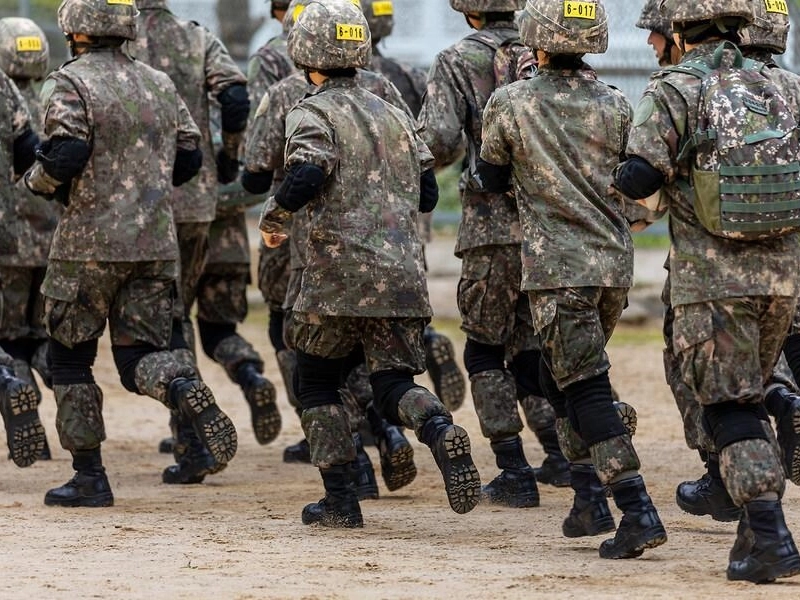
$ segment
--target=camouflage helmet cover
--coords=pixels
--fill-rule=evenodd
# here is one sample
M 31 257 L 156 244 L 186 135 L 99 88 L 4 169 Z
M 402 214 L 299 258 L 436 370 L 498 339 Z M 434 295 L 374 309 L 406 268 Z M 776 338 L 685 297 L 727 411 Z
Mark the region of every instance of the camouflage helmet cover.
M 393 16 L 394 12 L 393 2 L 390 0 L 361 0 L 360 4 L 369 26 L 373 42 L 376 43 L 381 39 L 390 36 L 392 32 L 394 24 Z
M 585 1 L 565 0 L 528 0 L 519 20 L 520 38 L 527 46 L 553 54 L 571 54 L 604 53 L 608 45 L 608 20 L 602 0 Z
M 508 12 L 522 9 L 525 3 L 525 0 L 450 0 L 451 7 L 455 10 L 464 13 Z
M 647 0 L 644 6 L 635 27 L 642 29 L 659 33 L 669 40 L 671 40 L 673 35 L 671 21 L 666 11 L 663 0 Z
M 742 18 L 748 23 L 753 20 L 753 0 L 662 0 L 666 10 L 672 14 L 672 23 L 683 23 L 705 21 L 712 21 L 728 17 L 734 17 Z M 762 2 L 765 0 L 757 0 Z
M 7 17 L 0 20 L 0 69 L 13 79 L 42 79 L 48 71 L 49 53 L 49 47 L 47 39 L 41 28 L 30 19 L 18 17 Z
M 288 35 L 303 9 L 313 0 L 291 0 L 287 6 L 286 13 L 282 22 L 284 34 Z
M 788 8 L 784 2 L 777 2 L 761 0 L 755 0 L 753 4 L 754 14 L 754 21 L 741 31 L 742 47 L 754 47 L 767 49 L 776 54 L 783 54 L 786 50 L 790 23 L 789 19 Z
M 136 40 L 137 19 L 138 11 L 134 0 L 62 0 L 61 4 L 58 9 L 58 20 L 59 26 L 64 33 L 69 34 L 78 33 L 95 37 L 119 37 L 131 40 Z
M 359 0 L 312 0 L 305 7 L 296 19 L 288 37 L 288 54 L 297 66 L 323 70 L 342 68 L 365 67 L 369 65 L 371 58 L 371 38 L 367 21 L 360 7 Z

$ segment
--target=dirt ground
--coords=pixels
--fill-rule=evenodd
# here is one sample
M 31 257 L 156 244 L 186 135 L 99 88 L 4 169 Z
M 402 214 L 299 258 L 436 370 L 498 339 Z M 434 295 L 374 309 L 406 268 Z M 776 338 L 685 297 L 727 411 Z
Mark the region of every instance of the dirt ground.
M 800 576 L 768 587 L 726 582 L 724 573 L 736 526 L 683 514 L 674 503 L 675 485 L 702 472 L 698 457 L 684 446 L 679 418 L 663 376 L 656 321 L 639 328 L 623 327 L 610 347 L 612 381 L 622 397 L 639 410 L 639 426 L 635 441 L 647 483 L 668 531 L 669 542 L 634 561 L 599 560 L 596 550 L 603 538 L 563 539 L 559 527 L 571 504 L 571 490 L 541 486 L 541 507 L 528 509 L 506 509 L 483 504 L 465 516 L 450 512 L 439 473 L 427 448 L 413 440 L 419 475 L 410 486 L 391 494 L 382 487 L 380 500 L 362 502 L 365 529 L 344 531 L 304 526 L 299 520 L 302 507 L 323 495 L 317 470 L 281 462 L 283 448 L 301 437 L 298 420 L 290 409 L 265 334 L 266 312 L 257 305 L 240 331 L 266 356 L 268 376 L 277 384 L 284 421 L 282 434 L 269 447 L 255 443 L 244 398 L 219 367 L 202 358 L 200 368 L 224 410 L 235 420 L 239 433 L 239 452 L 227 470 L 196 486 L 166 486 L 159 476 L 171 457 L 157 453 L 157 442 L 167 434 L 167 411 L 153 400 L 128 394 L 120 386 L 104 339 L 95 375 L 105 392 L 105 415 L 108 438 L 102 449 L 117 505 L 102 509 L 57 509 L 42 505 L 44 492 L 72 477 L 69 455 L 59 447 L 54 425 L 55 406 L 49 391 L 40 409 L 55 458 L 20 470 L 10 460 L 0 465 L 0 546 L 4 551 L 0 598 L 102 598 L 191 599 L 492 598 L 800 598 Z M 469 399 L 454 417 L 471 433 L 474 458 L 485 483 L 496 475 L 497 469 Z M 800 491 L 790 484 L 785 499 L 788 524 L 800 540 Z M 529 429 L 523 435 L 529 461 L 539 463 L 544 455 Z M 463 337 L 452 320 L 434 321 L 463 348 Z M 378 470 L 377 450 L 368 449 Z M 452 302 L 446 294 L 434 303 Z

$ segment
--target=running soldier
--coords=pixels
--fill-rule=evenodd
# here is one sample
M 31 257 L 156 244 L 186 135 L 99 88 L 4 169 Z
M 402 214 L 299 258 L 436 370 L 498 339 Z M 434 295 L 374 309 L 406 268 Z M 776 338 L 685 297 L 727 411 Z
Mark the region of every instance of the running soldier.
M 12 260 L 18 253 L 19 236 L 14 227 L 20 225 L 16 213 L 19 201 L 18 190 L 14 184 L 34 161 L 34 151 L 39 139 L 31 125 L 31 117 L 24 99 L 3 68 L 0 72 L 0 105 L 3 117 L 0 121 L 0 162 L 3 180 L 0 196 L 0 265 L 7 259 Z M 14 370 L 15 360 L 0 347 L 0 414 L 3 420 L 10 457 L 17 466 L 25 467 L 34 463 L 41 455 L 46 443 L 45 433 L 38 414 L 37 391 L 31 383 L 16 376 Z M 5 267 L 0 272 L 0 290 L 5 295 Z M 0 322 L 4 323 L 6 318 L 5 311 L 0 314 Z
M 349 471 L 356 453 L 338 389 L 346 358 L 360 343 L 366 357 L 377 407 L 390 422 L 413 428 L 419 440 L 429 446 L 442 473 L 450 505 L 455 512 L 466 513 L 478 503 L 480 483 L 466 431 L 454 425 L 446 408 L 432 393 L 414 383 L 413 376 L 424 371 L 423 329 L 430 312 L 422 265 L 421 247 L 416 229 L 416 212 L 433 210 L 438 196 L 432 157 L 415 134 L 409 116 L 355 84 L 356 68 L 368 65 L 371 47 L 368 27 L 362 11 L 348 0 L 309 3 L 289 34 L 289 55 L 319 89 L 294 107 L 287 117 L 286 178 L 274 197 L 266 204 L 260 226 L 268 246 L 284 240 L 283 225 L 287 214 L 305 207 L 310 219 L 305 268 L 292 319 L 298 360 L 299 398 L 304 408 L 302 419 L 313 461 L 320 469 L 326 492 L 324 499 L 303 508 L 303 522 L 338 527 L 360 527 L 364 523 Z
M 785 485 L 784 472 L 764 420 L 763 400 L 765 383 L 778 358 L 796 307 L 800 256 L 796 234 L 748 242 L 727 237 L 704 219 L 700 201 L 707 196 L 698 183 L 701 169 L 714 168 L 711 164 L 696 165 L 700 151 L 707 157 L 707 139 L 741 140 L 767 122 L 770 133 L 785 128 L 791 136 L 759 136 L 747 149 L 760 152 L 758 144 L 767 143 L 769 152 L 796 136 L 796 118 L 787 109 L 773 119 L 769 108 L 762 110 L 756 92 L 770 93 L 771 103 L 785 101 L 777 87 L 766 78 L 764 64 L 739 62 L 740 30 L 753 20 L 753 3 L 746 0 L 730 0 L 699 3 L 677 0 L 668 4 L 676 40 L 684 55 L 678 67 L 666 70 L 653 78 L 637 108 L 627 150 L 628 159 L 615 170 L 615 185 L 622 193 L 670 215 L 670 302 L 674 309 L 673 342 L 685 383 L 703 407 L 703 425 L 719 455 L 721 478 L 735 505 L 744 509 L 727 570 L 728 579 L 766 582 L 800 573 L 800 556 L 785 522 L 781 501 Z M 755 100 L 745 96 L 740 102 L 754 107 L 752 126 L 744 130 L 745 118 L 726 118 L 724 127 L 696 136 L 701 116 L 710 114 L 700 105 L 706 71 L 714 77 L 748 77 Z M 744 173 L 756 168 L 744 165 L 733 170 Z M 789 177 L 774 165 L 775 177 Z M 734 85 L 729 93 L 742 93 Z
M 136 40 L 137 10 L 133 0 L 64 0 L 58 8 L 58 21 L 75 58 L 50 75 L 43 86 L 46 141 L 37 147 L 37 161 L 24 177 L 31 192 L 58 198 L 67 207 L 55 232 L 42 289 L 57 412 L 56 424 L 62 446 L 72 453 L 75 476 L 65 484 L 46 493 L 45 505 L 98 507 L 113 505 L 113 495 L 102 463 L 101 444 L 106 438 L 102 414 L 102 392 L 92 373 L 100 337 L 109 323 L 113 356 L 123 386 L 131 392 L 152 396 L 190 425 L 216 464 L 225 465 L 236 453 L 237 439 L 233 423 L 217 406 L 212 393 L 190 365 L 183 364 L 168 350 L 176 285 L 178 249 L 172 210 L 172 189 L 195 177 L 202 161 L 199 132 L 169 76 L 129 57 L 122 47 L 127 40 Z
M 615 537 L 600 544 L 601 558 L 636 558 L 646 549 L 663 544 L 668 538 L 639 472 L 640 464 L 628 431 L 615 408 L 608 373 L 610 366 L 605 347 L 623 310 L 633 274 L 633 246 L 630 230 L 620 204 L 602 194 L 611 184 L 610 171 L 625 150 L 632 109 L 621 92 L 597 80 L 595 71 L 581 59 L 585 53 L 604 53 L 608 45 L 608 22 L 602 2 L 528 0 L 520 19 L 521 40 L 536 52 L 539 68 L 538 76 L 497 89 L 484 111 L 483 138 L 479 175 L 491 190 L 507 189 L 511 177 L 519 208 L 523 233 L 522 288 L 528 293 L 533 321 L 542 341 L 542 380 L 559 421 L 559 440 L 568 459 L 578 466 L 593 464 L 600 482 L 609 489 L 623 515 Z M 575 504 L 562 529 L 567 536 L 594 535 L 614 528 L 613 520 L 597 485 L 589 483 L 589 474 L 575 471 Z
M 20 181 L 15 188 L 9 187 L 6 193 L 14 195 L 13 210 L 3 217 L 12 227 L 17 246 L 16 253 L 0 256 L 0 347 L 13 357 L 15 374 L 33 388 L 39 405 L 42 396 L 31 369 L 36 369 L 47 387 L 53 387 L 47 360 L 47 335 L 41 322 L 43 303 L 39 289 L 44 276 L 51 239 L 62 210 L 60 203 L 47 201 L 30 193 Z M 14 81 L 29 110 L 33 127 L 37 131 L 42 131 L 43 119 L 38 89 L 33 82 L 42 80 L 48 71 L 49 47 L 44 32 L 30 19 L 15 17 L 0 19 L 0 69 Z M 50 459 L 50 450 L 45 437 L 40 459 Z
M 473 176 L 481 142 L 481 120 L 484 106 L 497 85 L 494 66 L 495 54 L 502 45 L 518 39 L 514 11 L 524 5 L 524 0 L 451 0 L 452 9 L 463 13 L 470 26 L 478 31 L 439 53 L 429 73 L 427 92 L 418 121 L 420 135 L 435 157 L 438 168 L 459 159 L 465 135 L 467 140 L 467 169 L 463 175 L 468 181 L 462 195 L 462 215 L 454 253 L 463 260 L 457 296 L 463 331 L 468 335 L 463 359 L 470 379 L 473 399 L 483 435 L 490 440 L 500 474 L 483 489 L 490 501 L 513 507 L 539 506 L 538 481 L 559 486 L 570 485 L 569 465 L 560 450 L 555 429 L 555 417 L 539 384 L 539 341 L 533 329 L 526 295 L 520 292 L 521 269 L 519 216 L 513 195 L 489 192 Z M 517 406 L 518 402 L 547 454 L 538 473 L 529 464 L 524 453 L 520 433 L 524 427 Z

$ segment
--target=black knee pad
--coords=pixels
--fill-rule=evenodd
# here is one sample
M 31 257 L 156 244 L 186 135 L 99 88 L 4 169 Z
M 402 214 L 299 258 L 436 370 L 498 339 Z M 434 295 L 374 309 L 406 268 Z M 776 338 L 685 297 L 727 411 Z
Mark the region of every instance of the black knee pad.
M 566 397 L 562 391 L 560 390 L 543 358 L 540 359 L 538 375 L 539 377 L 539 385 L 543 392 L 544 397 L 546 397 L 553 408 L 557 418 L 567 418 L 568 416 Z
M 53 385 L 90 384 L 96 383 L 91 370 L 97 356 L 98 340 L 91 340 L 77 344 L 72 349 L 51 338 L 48 347 L 49 361 L 52 367 Z
M 703 425 L 710 437 L 714 440 L 715 448 L 718 452 L 727 446 L 739 441 L 750 439 L 760 439 L 770 441 L 762 423 L 761 417 L 763 408 L 761 404 L 743 404 L 733 401 L 703 406 Z
M 564 390 L 569 406 L 578 422 L 580 435 L 589 446 L 628 433 L 619 415 L 614 407 L 608 373 L 604 373 L 569 385 Z
M 514 376 L 517 386 L 521 393 L 521 397 L 532 395 L 539 397 L 547 397 L 541 385 L 539 373 L 541 357 L 541 352 L 537 350 L 528 350 L 515 355 L 512 362 L 509 367 Z
M 357 344 L 344 360 L 343 369 L 343 374 L 344 380 L 341 385 L 345 385 L 347 379 L 352 371 L 361 365 L 365 363 L 366 359 L 362 344 Z
M 120 379 L 121 383 L 126 390 L 137 394 L 141 394 L 135 381 L 135 372 L 139 362 L 146 355 L 163 350 L 150 344 L 138 344 L 127 346 L 112 345 L 112 354 Z
M 18 338 L 16 339 L 4 339 L 0 340 L 0 347 L 14 359 L 23 361 L 30 364 L 37 347 L 42 341 L 30 338 Z
M 800 334 L 792 334 L 786 337 L 783 347 L 783 351 L 793 376 L 800 385 Z
M 268 330 L 268 335 L 271 343 L 276 352 L 286 349 L 286 345 L 284 341 L 283 333 L 284 327 L 284 311 L 280 310 L 271 310 L 269 315 Z
M 189 349 L 189 345 L 184 336 L 183 327 L 183 321 L 180 319 L 173 319 L 169 346 L 169 350 Z
M 413 374 L 389 369 L 370 374 L 369 378 L 373 391 L 373 403 L 382 416 L 391 423 L 397 425 L 401 424 L 397 410 L 398 404 L 403 395 L 411 389 L 418 386 L 414 383 Z
M 304 409 L 333 404 L 343 404 L 338 391 L 342 375 L 343 358 L 332 359 L 315 356 L 297 350 L 297 375 L 299 379 L 297 394 L 298 400 Z
M 203 320 L 198 318 L 198 328 L 201 345 L 204 352 L 209 358 L 214 359 L 214 353 L 218 345 L 225 339 L 236 334 L 236 325 L 232 323 L 216 323 Z
M 464 361 L 469 377 L 485 371 L 492 370 L 501 370 L 505 369 L 505 347 L 502 345 L 493 345 L 483 344 L 467 338 L 464 353 Z

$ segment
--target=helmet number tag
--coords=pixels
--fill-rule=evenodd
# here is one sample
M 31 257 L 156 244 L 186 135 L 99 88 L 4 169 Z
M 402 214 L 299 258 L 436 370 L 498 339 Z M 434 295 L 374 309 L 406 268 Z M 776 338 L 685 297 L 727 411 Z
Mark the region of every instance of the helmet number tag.
M 775 13 L 787 15 L 789 14 L 787 2 L 784 0 L 764 0 L 767 13 Z
M 355 41 L 362 42 L 366 40 L 365 29 L 362 25 L 352 24 L 346 24 L 336 23 L 336 39 L 344 41 Z
M 134 2 L 133 0 L 106 0 L 107 5 L 120 5 L 133 6 Z
M 393 16 L 393 5 L 391 0 L 385 0 L 383 1 L 378 1 L 372 2 L 372 9 L 374 17 L 389 16 Z
M 569 0 L 564 0 L 563 7 L 563 16 L 567 18 L 578 18 L 592 20 L 596 19 L 596 12 L 597 2 L 588 2 Z
M 43 48 L 42 40 L 36 36 L 20 36 L 15 39 L 17 52 L 40 52 Z

